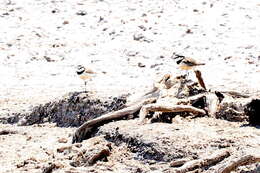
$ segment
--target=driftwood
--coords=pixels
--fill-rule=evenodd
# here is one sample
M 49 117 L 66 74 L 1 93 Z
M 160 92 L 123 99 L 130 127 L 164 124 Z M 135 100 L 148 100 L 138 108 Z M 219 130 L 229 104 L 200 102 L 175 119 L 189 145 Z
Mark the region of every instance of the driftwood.
M 175 173 L 184 173 L 195 170 L 201 168 L 209 166 L 217 163 L 230 156 L 230 155 L 229 151 L 225 150 L 221 150 L 214 153 L 210 156 L 200 159 L 189 161 L 184 164 L 184 165 L 179 168 L 178 168 L 171 170 Z
M 200 86 L 206 90 L 206 86 L 203 79 L 200 71 L 198 70 L 196 70 L 194 71 L 200 85 Z
M 92 136 L 91 135 L 91 134 L 94 129 L 104 124 L 113 120 L 120 119 L 121 119 L 127 116 L 128 115 L 134 114 L 136 112 L 140 110 L 143 105 L 154 102 L 157 99 L 153 96 L 155 96 L 157 91 L 156 89 L 152 89 L 154 90 L 150 91 L 142 97 L 142 99 L 136 101 L 125 108 L 114 112 L 108 113 L 97 118 L 89 121 L 80 126 L 76 131 L 73 136 L 72 143 L 79 142 Z
M 233 159 L 229 162 L 225 164 L 220 166 L 220 168 L 216 169 L 215 173 L 229 173 L 237 168 L 237 167 L 251 164 L 256 163 L 260 163 L 260 156 L 248 155 L 242 157 L 237 159 Z
M 192 160 L 187 158 L 177 160 L 173 160 L 170 164 L 171 167 L 178 167 L 171 170 L 174 173 L 180 173 L 193 172 L 191 171 L 197 172 L 200 170 L 202 170 L 207 173 L 229 173 L 234 170 L 240 166 L 243 166 L 252 164 L 256 163 L 260 163 L 260 156 L 248 155 L 238 158 L 234 156 L 233 157 L 229 156 L 231 155 L 229 151 L 225 149 L 217 151 L 211 155 L 210 156 L 195 160 Z M 224 161 L 224 163 L 221 162 L 225 159 L 227 159 L 230 161 Z M 210 167 L 210 169 L 207 168 Z
M 183 115 L 183 113 L 194 116 L 198 115 L 203 116 L 209 116 L 215 118 L 220 118 L 233 121 L 245 121 L 248 119 L 247 115 L 253 116 L 252 120 L 258 120 L 257 116 L 260 111 L 260 103 L 259 99 L 253 99 L 245 95 L 234 92 L 207 91 L 205 83 L 202 77 L 201 72 L 197 70 L 195 72 L 198 82 L 187 79 L 187 76 L 178 76 L 174 77 L 169 74 L 164 75 L 160 81 L 154 84 L 154 88 L 145 94 L 135 102 L 126 105 L 126 108 L 113 112 L 108 113 L 85 123 L 78 128 L 74 134 L 72 142 L 80 142 L 85 139 L 92 137 L 96 129 L 106 123 L 116 120 L 122 119 L 139 111 L 139 119 L 141 123 L 150 122 L 147 118 L 151 113 L 154 115 L 164 116 L 163 112 L 172 112 L 174 116 L 179 115 Z M 254 101 L 252 105 L 252 101 Z
M 139 116 L 141 123 L 143 123 L 147 122 L 146 120 L 146 116 L 149 112 L 153 111 L 154 112 L 158 111 L 161 112 L 189 112 L 195 115 L 204 114 L 206 114 L 206 111 L 202 109 L 197 108 L 192 106 L 186 105 L 175 105 L 151 104 L 147 104 L 149 105 L 144 105 L 140 111 Z
M 192 159 L 186 158 L 182 158 L 184 159 L 176 159 L 170 162 L 170 166 L 173 167 L 179 167 L 183 165 L 187 162 L 191 160 Z

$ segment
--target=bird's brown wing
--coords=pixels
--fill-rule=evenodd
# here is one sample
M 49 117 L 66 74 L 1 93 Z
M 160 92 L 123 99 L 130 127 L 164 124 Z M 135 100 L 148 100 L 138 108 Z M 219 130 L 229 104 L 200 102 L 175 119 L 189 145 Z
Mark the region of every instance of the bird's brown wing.
M 184 63 L 190 66 L 204 65 L 206 64 L 204 63 L 198 63 L 197 61 L 192 58 L 187 57 L 183 60 L 183 64 Z
M 85 69 L 85 73 L 94 74 L 95 74 L 97 73 L 92 70 L 90 69 Z

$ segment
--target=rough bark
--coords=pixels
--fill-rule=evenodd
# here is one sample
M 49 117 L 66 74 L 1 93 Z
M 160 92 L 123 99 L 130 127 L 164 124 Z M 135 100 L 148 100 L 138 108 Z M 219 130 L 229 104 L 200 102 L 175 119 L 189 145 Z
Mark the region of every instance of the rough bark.
M 192 159 L 186 158 L 182 159 L 176 159 L 170 162 L 170 166 L 173 167 L 179 167 L 183 165 L 187 162 L 191 160 Z
M 155 111 L 164 112 L 186 112 L 194 114 L 192 115 L 206 114 L 206 112 L 202 109 L 196 108 L 192 106 L 186 105 L 175 105 L 157 104 L 147 104 L 149 105 L 144 105 L 140 111 L 139 115 L 140 121 L 140 122 L 145 123 L 145 120 L 147 115 L 150 111 L 155 112 Z
M 174 173 L 184 173 L 205 167 L 210 166 L 217 163 L 221 161 L 227 157 L 231 156 L 230 155 L 229 151 L 225 150 L 221 150 L 214 153 L 210 156 L 200 159 L 194 160 L 187 162 L 182 166 L 173 170 Z
M 217 111 L 218 113 L 220 101 L 215 93 L 208 93 L 206 96 L 206 106 L 208 114 L 210 117 L 214 117 L 215 118 L 216 116 Z
M 237 167 L 251 164 L 256 163 L 260 163 L 260 156 L 247 155 L 237 159 L 233 159 L 229 162 L 225 164 L 220 166 L 220 168 L 216 169 L 215 173 L 229 173 L 237 168 Z
M 198 70 L 196 70 L 194 71 L 200 85 L 202 87 L 206 90 L 206 86 L 203 79 L 200 71 Z
M 227 92 L 227 94 L 216 91 L 207 91 L 200 71 L 195 71 L 198 80 L 200 85 L 196 82 L 189 80 L 184 76 L 180 76 L 172 77 L 172 75 L 166 74 L 159 82 L 155 83 L 154 88 L 132 103 L 128 104 L 126 108 L 113 112 L 108 113 L 97 118 L 88 121 L 79 127 L 74 134 L 72 142 L 79 142 L 90 137 L 96 129 L 106 123 L 116 120 L 122 119 L 129 115 L 137 113 L 140 109 L 139 118 L 142 123 L 148 122 L 146 117 L 151 111 L 155 114 L 162 112 L 170 112 L 174 113 L 183 112 L 193 115 L 208 115 L 214 118 L 218 118 L 236 121 L 246 121 L 246 114 L 250 116 L 250 110 L 253 110 L 252 118 L 260 111 L 255 104 L 247 109 L 245 109 L 246 105 L 250 105 L 253 99 L 245 97 L 241 94 L 234 92 Z
M 153 97 L 152 97 L 157 90 L 154 90 L 153 88 L 153 90 L 144 95 L 142 98 L 133 103 L 127 107 L 123 109 L 113 112 L 108 113 L 92 120 L 88 121 L 79 127 L 76 131 L 73 136 L 72 143 L 79 142 L 90 137 L 91 137 L 91 133 L 92 133 L 94 129 L 100 126 L 113 120 L 116 120 L 121 119 L 127 116 L 128 115 L 134 114 L 135 112 L 139 111 L 142 106 L 146 104 L 151 103 L 157 99 Z

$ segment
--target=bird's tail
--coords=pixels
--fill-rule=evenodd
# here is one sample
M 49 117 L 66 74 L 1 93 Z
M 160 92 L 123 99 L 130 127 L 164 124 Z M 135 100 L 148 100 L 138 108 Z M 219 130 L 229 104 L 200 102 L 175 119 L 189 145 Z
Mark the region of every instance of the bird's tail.
M 200 65 L 205 65 L 205 63 L 199 63 L 195 64 L 199 66 Z

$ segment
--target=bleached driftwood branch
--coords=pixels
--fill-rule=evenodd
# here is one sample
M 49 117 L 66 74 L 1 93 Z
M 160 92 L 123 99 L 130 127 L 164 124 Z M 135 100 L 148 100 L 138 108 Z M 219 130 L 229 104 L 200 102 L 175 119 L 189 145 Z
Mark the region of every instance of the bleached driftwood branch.
M 202 109 L 196 108 L 192 106 L 188 105 L 174 105 L 158 104 L 154 103 L 156 104 L 150 104 L 144 105 L 141 109 L 139 114 L 140 122 L 144 123 L 147 115 L 150 111 L 155 112 L 155 111 L 164 112 L 186 112 L 194 114 L 192 115 L 206 114 L 206 112 Z
M 248 155 L 242 157 L 241 158 L 233 159 L 224 165 L 221 165 L 220 168 L 216 169 L 215 173 L 229 173 L 237 168 L 237 167 L 251 164 L 256 163 L 260 163 L 260 156 Z
M 207 157 L 195 160 L 190 161 L 185 163 L 184 165 L 179 168 L 173 169 L 173 172 L 176 173 L 184 173 L 195 170 L 201 168 L 209 166 L 217 163 L 230 156 L 230 154 L 228 150 L 222 149 L 224 150 L 220 150 Z
M 151 103 L 155 101 L 157 97 L 153 97 L 157 91 L 156 89 L 152 89 L 154 90 L 150 91 L 141 98 L 143 99 L 140 99 L 133 103 L 127 107 L 123 109 L 105 114 L 92 120 L 90 120 L 85 123 L 78 128 L 74 134 L 72 139 L 72 143 L 81 142 L 81 141 L 90 137 L 91 137 L 91 133 L 93 130 L 94 129 L 100 126 L 113 120 L 120 119 L 121 119 L 136 112 L 140 110 L 143 105 Z
M 80 142 L 85 139 L 90 138 L 94 130 L 106 123 L 116 120 L 122 119 L 140 110 L 139 117 L 141 122 L 146 122 L 146 116 L 151 112 L 157 114 L 161 112 L 185 112 L 194 115 L 208 115 L 214 118 L 221 118 L 240 121 L 245 120 L 245 110 L 253 112 L 251 116 L 256 116 L 255 110 L 257 106 L 255 102 L 251 108 L 249 103 L 253 102 L 251 98 L 240 97 L 238 93 L 229 92 L 226 94 L 216 91 L 207 91 L 200 71 L 195 71 L 199 84 L 188 79 L 184 76 L 178 76 L 174 77 L 169 74 L 164 75 L 160 81 L 154 84 L 154 88 L 142 96 L 136 101 L 126 105 L 127 107 L 121 110 L 111 112 L 89 121 L 80 126 L 73 135 L 73 142 Z M 249 105 L 249 108 L 245 109 L 246 105 Z M 258 104 L 257 98 L 256 100 L 257 104 Z

